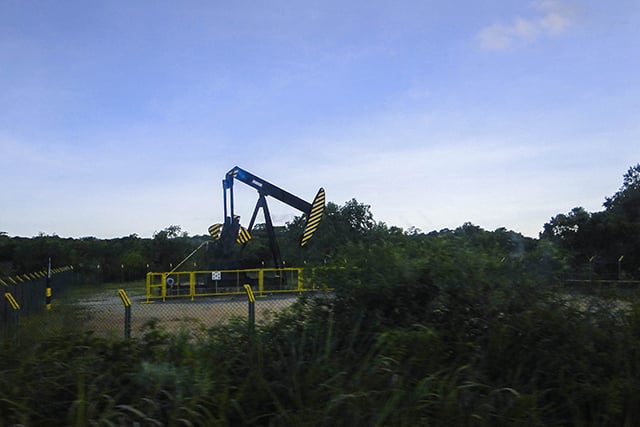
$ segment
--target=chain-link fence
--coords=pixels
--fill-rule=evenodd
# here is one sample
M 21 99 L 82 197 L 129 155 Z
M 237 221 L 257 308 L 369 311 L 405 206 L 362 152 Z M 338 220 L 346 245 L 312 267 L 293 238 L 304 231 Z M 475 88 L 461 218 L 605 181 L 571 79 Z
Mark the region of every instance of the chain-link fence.
M 210 328 L 236 319 L 259 322 L 266 321 L 293 304 L 299 297 L 299 293 L 255 295 L 252 300 L 244 287 L 245 293 L 234 295 L 209 296 L 192 300 L 187 298 L 147 302 L 144 288 L 120 292 L 114 290 L 106 291 L 78 301 L 76 306 L 78 318 L 82 323 L 84 329 L 100 336 L 113 337 L 122 336 L 141 337 L 151 325 L 170 333 L 185 332 L 194 336 L 202 335 Z
M 640 283 L 640 269 L 633 267 L 638 264 L 633 261 L 631 256 L 627 256 L 621 255 L 616 258 L 606 258 L 595 255 L 584 261 L 565 273 L 569 279 L 574 280 L 634 282 Z
M 192 300 L 188 298 L 147 302 L 144 284 L 137 283 L 135 287 L 128 286 L 127 290 L 114 288 L 95 292 L 78 298 L 55 300 L 52 310 L 27 315 L 19 310 L 8 308 L 4 316 L 6 327 L 3 334 L 5 342 L 14 342 L 21 339 L 38 340 L 52 334 L 69 333 L 89 333 L 95 336 L 106 338 L 141 338 L 151 330 L 155 329 L 170 333 L 185 333 L 193 337 L 204 337 L 210 329 L 237 320 L 247 323 L 250 329 L 257 323 L 266 322 L 296 302 L 303 293 L 259 293 L 248 285 L 243 288 L 244 292 L 240 294 L 203 297 Z
M 205 335 L 209 329 L 237 319 L 250 325 L 267 321 L 292 305 L 303 295 L 328 292 L 325 271 L 289 269 L 277 272 L 270 269 L 259 270 L 208 272 L 150 273 L 146 281 L 100 285 L 88 283 L 77 283 L 78 277 L 70 267 L 56 271 L 49 279 L 44 273 L 21 281 L 5 279 L 1 284 L 6 294 L 0 303 L 1 324 L 0 335 L 6 343 L 26 339 L 36 341 L 52 333 L 87 333 L 106 338 L 140 338 L 154 328 L 169 333 L 186 333 L 195 337 Z M 74 291 L 63 292 L 73 285 Z
M 58 296 L 62 294 L 69 288 L 75 285 L 75 275 L 72 266 L 55 268 L 50 271 L 42 271 L 0 278 L 0 290 L 2 294 L 0 300 L 0 334 L 12 337 L 16 337 L 16 329 L 19 325 L 20 319 L 43 311 L 50 305 L 54 294 Z

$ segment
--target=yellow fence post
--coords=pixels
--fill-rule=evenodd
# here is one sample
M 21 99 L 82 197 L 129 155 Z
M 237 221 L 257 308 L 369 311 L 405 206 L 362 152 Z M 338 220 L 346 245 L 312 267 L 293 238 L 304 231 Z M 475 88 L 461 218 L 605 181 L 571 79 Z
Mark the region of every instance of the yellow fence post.
M 259 294 L 262 298 L 264 290 L 264 269 L 260 269 L 259 271 L 258 269 L 258 278 Z
M 294 270 L 297 271 L 297 288 L 299 292 L 302 292 L 304 289 L 304 285 L 302 279 L 302 269 L 299 268 Z
M 165 302 L 166 298 L 166 286 L 167 278 L 168 274 L 166 273 L 162 273 L 161 279 L 162 277 L 161 286 L 161 293 L 162 301 Z
M 147 301 L 145 302 L 149 303 L 151 298 L 152 298 L 152 289 L 151 291 L 152 285 L 152 280 L 153 276 L 152 273 L 148 272 L 146 276 L 146 295 Z
M 125 309 L 124 330 L 124 335 L 125 339 L 129 339 L 131 334 L 131 302 L 129 298 L 124 289 L 119 289 L 118 292 L 120 296 L 123 303 Z
M 189 277 L 190 293 L 191 301 L 194 301 L 195 297 L 195 286 L 196 282 L 195 273 L 194 271 L 191 271 Z
M 250 338 L 252 341 L 254 335 L 255 327 L 255 298 L 252 290 L 250 284 L 243 284 L 244 288 L 248 298 L 248 321 Z
M 45 300 L 46 308 L 47 310 L 51 310 L 52 290 L 52 289 L 48 284 L 46 288 Z

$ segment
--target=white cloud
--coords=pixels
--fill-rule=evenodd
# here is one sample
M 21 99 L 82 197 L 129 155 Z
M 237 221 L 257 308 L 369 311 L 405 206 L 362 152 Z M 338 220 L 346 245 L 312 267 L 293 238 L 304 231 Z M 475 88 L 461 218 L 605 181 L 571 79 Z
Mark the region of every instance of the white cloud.
M 549 34 L 553 35 L 561 33 L 570 26 L 573 13 L 572 9 L 569 6 L 565 5 L 558 1 L 547 0 L 549 1 L 544 1 L 539 4 L 540 9 L 546 12 L 546 13 L 539 21 L 540 26 Z
M 510 24 L 492 24 L 481 29 L 478 35 L 481 48 L 487 50 L 505 50 L 524 43 L 529 43 L 546 36 L 555 36 L 561 34 L 570 26 L 573 13 L 570 7 L 558 1 L 553 0 L 539 1 L 535 4 L 535 8 L 541 11 L 542 15 L 527 18 L 519 17 L 514 18 Z

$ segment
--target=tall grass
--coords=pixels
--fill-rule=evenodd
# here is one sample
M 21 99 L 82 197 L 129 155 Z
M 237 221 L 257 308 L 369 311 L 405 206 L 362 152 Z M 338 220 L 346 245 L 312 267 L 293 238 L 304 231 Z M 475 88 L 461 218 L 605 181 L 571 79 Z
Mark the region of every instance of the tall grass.
M 494 284 L 485 282 L 435 283 L 425 274 L 403 284 L 372 283 L 367 285 L 345 283 L 331 296 L 301 299 L 294 306 L 259 326 L 251 337 L 246 322 L 238 320 L 210 329 L 206 335 L 170 334 L 157 323 L 147 323 L 141 338 L 128 341 L 98 338 L 73 321 L 72 309 L 59 322 L 49 319 L 47 332 L 0 349 L 0 425 L 201 425 L 224 426 L 252 425 L 295 426 L 435 426 L 636 425 L 640 424 L 640 305 L 633 295 L 624 295 L 628 301 L 622 306 L 618 298 L 595 295 L 569 295 L 558 289 L 523 283 Z

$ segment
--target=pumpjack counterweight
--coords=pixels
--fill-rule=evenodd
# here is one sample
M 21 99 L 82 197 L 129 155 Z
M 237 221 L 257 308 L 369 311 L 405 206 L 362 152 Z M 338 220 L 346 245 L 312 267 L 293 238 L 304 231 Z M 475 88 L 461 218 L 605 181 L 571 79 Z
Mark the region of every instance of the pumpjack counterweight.
M 300 198 L 237 166 L 227 172 L 223 181 L 224 217 L 224 224 L 215 224 L 209 227 L 209 232 L 214 240 L 221 240 L 224 246 L 234 241 L 244 245 L 251 239 L 251 233 L 258 211 L 262 209 L 265 219 L 265 223 L 276 268 L 282 268 L 280 253 L 275 237 L 275 233 L 267 203 L 267 197 L 272 197 L 302 212 L 306 217 L 306 222 L 300 243 L 301 248 L 305 246 L 316 232 L 323 216 L 325 205 L 325 192 L 323 188 L 319 190 L 311 204 Z M 258 190 L 259 197 L 251 219 L 248 228 L 240 226 L 239 217 L 234 214 L 234 198 L 233 187 L 235 179 Z M 226 252 L 231 252 L 227 248 Z

